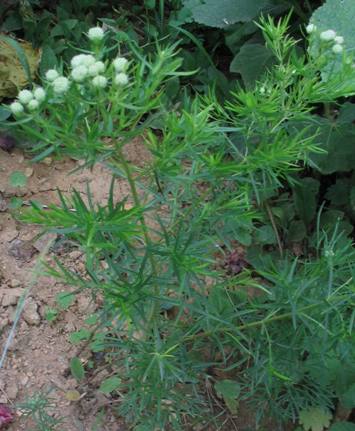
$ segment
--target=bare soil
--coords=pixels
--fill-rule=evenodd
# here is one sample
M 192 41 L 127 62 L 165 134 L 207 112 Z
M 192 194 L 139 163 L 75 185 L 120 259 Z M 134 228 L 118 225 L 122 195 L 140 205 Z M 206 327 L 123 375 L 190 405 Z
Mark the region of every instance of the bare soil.
M 110 172 L 104 166 L 96 166 L 93 170 L 83 169 L 70 174 L 74 169 L 78 168 L 78 162 L 71 160 L 55 161 L 48 159 L 43 163 L 31 164 L 28 158 L 17 149 L 10 154 L 0 149 L 0 353 L 4 347 L 13 323 L 17 304 L 28 287 L 30 292 L 13 340 L 0 373 L 0 402 L 14 407 L 15 421 L 7 428 L 11 431 L 29 430 L 33 424 L 14 406 L 39 392 L 46 393 L 49 389 L 54 406 L 50 414 L 66 419 L 60 428 L 64 431 L 87 431 L 91 430 L 124 431 L 125 427 L 110 408 L 110 397 L 94 391 L 84 393 L 67 371 L 70 359 L 78 354 L 81 348 L 70 343 L 68 337 L 74 331 L 83 327 L 85 319 L 99 306 L 84 294 L 79 294 L 74 304 L 65 311 L 61 311 L 55 321 L 51 322 L 45 319 L 47 308 L 56 308 L 55 298 L 58 293 L 71 289 L 54 279 L 42 276 L 31 284 L 31 274 L 40 254 L 50 239 L 48 236 L 35 241 L 39 229 L 35 226 L 21 224 L 12 217 L 9 205 L 11 198 L 19 197 L 26 203 L 30 200 L 37 200 L 43 204 L 58 203 L 57 189 L 67 195 L 74 187 L 85 196 L 88 182 L 95 201 L 102 203 L 107 200 L 111 178 Z M 55 250 L 63 255 L 69 266 L 73 266 L 77 270 L 84 269 L 83 258 L 79 250 Z M 10 187 L 9 176 L 14 171 L 24 172 L 28 178 L 27 186 L 19 188 Z M 119 181 L 114 192 L 117 199 L 128 195 L 128 185 L 123 181 Z M 67 401 L 68 391 L 78 390 L 81 396 L 80 401 Z M 137 144 L 133 143 L 131 148 L 132 160 L 142 160 L 142 154 L 137 158 Z M 97 421 L 100 408 L 104 408 L 106 412 L 104 423 Z M 98 376 L 96 380 L 98 386 L 103 376 Z M 81 352 L 81 357 L 84 361 L 88 359 Z

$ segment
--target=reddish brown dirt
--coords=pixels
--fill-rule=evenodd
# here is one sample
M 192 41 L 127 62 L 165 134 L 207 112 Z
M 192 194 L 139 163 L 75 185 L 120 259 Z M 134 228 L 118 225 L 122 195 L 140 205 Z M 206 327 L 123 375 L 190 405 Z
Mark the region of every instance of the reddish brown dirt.
M 103 166 L 96 166 L 92 172 L 86 169 L 70 174 L 72 170 L 78 167 L 78 163 L 72 160 L 56 161 L 46 160 L 46 163 L 31 164 L 20 151 L 16 150 L 11 154 L 0 150 L 0 354 L 3 349 L 13 323 L 16 307 L 22 294 L 29 288 L 30 293 L 3 367 L 0 371 L 0 402 L 13 406 L 39 392 L 45 392 L 50 388 L 55 407 L 50 411 L 53 416 L 64 418 L 64 423 L 58 428 L 63 431 L 87 431 L 92 430 L 123 431 L 125 428 L 110 409 L 103 422 L 94 425 L 101 407 L 106 408 L 111 402 L 110 398 L 91 390 L 89 394 L 85 393 L 68 372 L 69 360 L 78 353 L 80 347 L 72 345 L 68 338 L 70 334 L 84 325 L 83 321 L 97 308 L 97 304 L 91 301 L 87 295 L 79 294 L 74 304 L 67 311 L 61 311 L 54 322 L 49 322 L 45 319 L 46 309 L 56 307 L 55 297 L 59 292 L 71 290 L 70 288 L 49 277 L 40 277 L 31 285 L 31 273 L 49 237 L 34 242 L 35 236 L 39 230 L 34 226 L 20 224 L 13 218 L 8 207 L 11 197 L 21 197 L 25 203 L 31 199 L 47 204 L 58 202 L 57 188 L 66 194 L 75 187 L 86 197 L 86 182 L 90 184 L 91 191 L 96 202 L 103 202 L 107 199 L 111 178 L 110 172 Z M 24 172 L 28 177 L 27 186 L 19 188 L 10 187 L 9 176 L 14 171 Z M 21 415 L 21 411 L 17 410 L 15 422 L 9 426 L 8 431 L 29 430 L 32 423 Z M 84 267 L 80 250 L 69 251 L 64 256 L 68 264 L 79 270 Z M 115 198 L 122 198 L 128 195 L 128 187 L 124 181 L 119 181 L 115 190 Z M 68 401 L 66 397 L 69 390 L 79 390 L 82 399 L 75 402 Z M 132 159 L 135 159 L 136 146 L 132 145 Z M 95 382 L 100 385 L 100 375 Z M 84 353 L 81 358 L 87 360 Z

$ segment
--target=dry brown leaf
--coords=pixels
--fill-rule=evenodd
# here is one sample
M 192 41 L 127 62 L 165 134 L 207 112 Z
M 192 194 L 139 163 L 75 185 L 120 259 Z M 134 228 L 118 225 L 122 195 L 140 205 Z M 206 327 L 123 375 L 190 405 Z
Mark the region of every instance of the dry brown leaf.
M 20 62 L 15 49 L 5 41 L 0 38 L 0 98 L 16 96 L 20 88 L 25 87 L 28 83 L 26 74 Z M 31 43 L 17 39 L 16 41 L 24 51 L 30 68 L 32 78 L 34 78 L 41 58 L 41 50 L 32 48 Z

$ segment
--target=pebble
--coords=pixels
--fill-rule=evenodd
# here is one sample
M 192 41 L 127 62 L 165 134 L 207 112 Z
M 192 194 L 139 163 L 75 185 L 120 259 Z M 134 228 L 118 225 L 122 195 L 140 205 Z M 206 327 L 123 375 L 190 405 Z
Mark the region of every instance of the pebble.
M 12 400 L 16 399 L 18 392 L 18 387 L 16 383 L 14 382 L 10 382 L 6 387 L 6 391 L 5 389 L 6 394 L 10 400 Z
M 27 261 L 31 260 L 32 256 L 37 253 L 37 250 L 35 249 L 30 241 L 25 241 L 17 239 L 11 243 L 11 245 L 8 250 L 8 254 L 14 257 L 15 259 L 27 262 Z
M 24 289 L 18 288 L 14 288 L 10 289 L 6 289 L 3 291 L 3 295 L 2 300 L 1 302 L 2 306 L 7 307 L 11 305 L 15 305 L 18 303 L 19 299 L 22 295 L 24 293 Z
M 46 165 L 49 166 L 52 164 L 52 159 L 51 157 L 48 157 L 44 158 L 41 162 Z
M 3 317 L 5 318 L 0 318 L 0 332 L 4 329 L 6 328 L 9 323 L 9 321 L 7 317 Z
M 23 317 L 25 321 L 28 325 L 33 325 L 37 326 L 40 324 L 41 318 L 38 312 L 38 306 L 31 298 L 26 304 L 23 313 Z
M 7 211 L 8 207 L 7 201 L 2 197 L 0 197 L 0 212 L 4 212 Z
M 28 178 L 32 176 L 33 174 L 33 168 L 31 167 L 27 167 L 24 172 L 26 177 Z
M 83 252 L 79 250 L 75 250 L 71 252 L 68 255 L 69 259 L 72 261 L 74 261 L 81 257 L 83 254 Z
M 16 288 L 22 285 L 22 282 L 20 280 L 16 279 L 11 279 L 9 285 L 10 288 Z

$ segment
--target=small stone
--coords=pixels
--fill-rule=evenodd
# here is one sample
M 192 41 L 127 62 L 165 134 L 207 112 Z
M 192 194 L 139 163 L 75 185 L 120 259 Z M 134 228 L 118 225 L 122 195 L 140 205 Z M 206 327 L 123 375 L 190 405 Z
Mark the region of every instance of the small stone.
M 40 316 L 38 312 L 38 306 L 31 298 L 26 304 L 23 313 L 23 317 L 26 323 L 30 325 L 34 325 L 37 326 L 39 325 L 41 320 Z
M 19 378 L 21 379 L 19 379 L 22 386 L 26 386 L 27 382 L 28 384 L 29 378 L 27 375 L 24 375 Z
M 28 178 L 32 176 L 33 174 L 33 168 L 31 167 L 27 167 L 24 171 L 25 176 Z
M 91 312 L 91 313 L 95 311 L 95 307 L 90 296 L 79 296 L 77 299 L 77 303 L 78 311 L 81 313 L 87 313 Z
M 17 156 L 16 161 L 20 164 L 22 164 L 24 161 L 24 156 L 25 155 L 21 154 Z
M 42 252 L 50 241 L 54 241 L 52 243 L 53 245 L 53 243 L 57 237 L 57 235 L 52 233 L 48 233 L 44 235 L 43 235 L 32 244 L 37 251 Z
M 47 157 L 43 159 L 42 162 L 44 164 L 48 166 L 50 166 L 52 163 L 52 159 L 51 157 Z
M 4 307 L 9 307 L 7 306 L 15 305 L 18 303 L 19 299 L 22 295 L 24 293 L 24 289 L 18 288 L 15 288 L 11 289 L 6 289 L 3 291 L 3 295 L 2 300 L 1 302 Z
M 70 252 L 68 256 L 72 262 L 73 261 L 74 261 L 80 258 L 83 254 L 83 252 L 79 250 L 75 250 L 71 252 Z
M 16 288 L 21 286 L 22 284 L 22 282 L 17 279 L 11 279 L 9 285 L 10 288 Z
M 18 392 L 18 387 L 16 383 L 14 382 L 12 382 L 6 386 L 6 391 L 5 389 L 6 394 L 10 400 L 12 400 L 16 399 Z
M 20 260 L 26 262 L 30 260 L 31 260 L 32 256 L 37 253 L 37 251 L 34 247 L 30 241 L 25 241 L 17 239 L 11 243 L 11 245 L 8 250 L 8 254 L 14 257 L 15 259 Z
M 8 207 L 7 201 L 2 197 L 0 195 L 0 212 L 4 212 L 7 211 Z
M 0 318 L 0 332 L 6 328 L 9 324 L 9 321 L 7 317 L 3 317 L 5 318 Z

